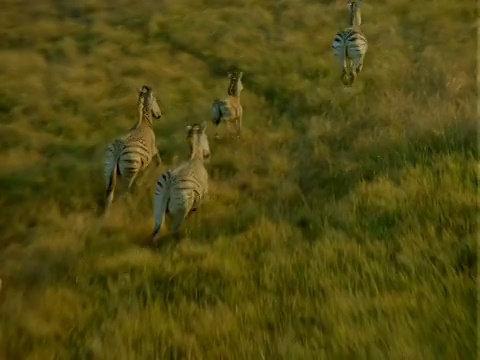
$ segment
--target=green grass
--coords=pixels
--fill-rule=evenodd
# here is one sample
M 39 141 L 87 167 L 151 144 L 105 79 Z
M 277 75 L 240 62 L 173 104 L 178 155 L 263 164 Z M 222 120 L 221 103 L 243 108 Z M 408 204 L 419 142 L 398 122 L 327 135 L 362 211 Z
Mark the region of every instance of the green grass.
M 308 0 L 280 1 L 268 7 L 260 0 L 143 2 L 109 1 L 46 1 L 36 4 L 8 0 L 0 13 L 0 162 L 0 250 L 0 359 L 21 359 L 474 359 L 476 354 L 477 178 L 478 165 L 475 60 L 476 13 L 473 2 L 440 0 L 417 3 L 404 0 L 363 3 L 363 29 L 370 42 L 363 72 L 348 91 L 340 82 L 340 70 L 330 48 L 333 37 L 347 22 L 346 3 Z M 104 192 L 103 157 L 107 143 L 131 127 L 136 117 L 136 88 L 146 83 L 155 89 L 165 116 L 155 126 L 158 144 L 166 167 L 187 156 L 185 124 L 209 119 L 211 100 L 226 93 L 227 71 L 235 66 L 244 71 L 244 136 L 239 143 L 211 140 L 211 194 L 202 208 L 186 223 L 186 238 L 154 250 L 144 246 L 153 228 L 152 200 L 155 179 L 163 169 L 151 168 L 140 181 L 130 203 L 115 202 L 110 219 L 102 220 L 97 214 Z

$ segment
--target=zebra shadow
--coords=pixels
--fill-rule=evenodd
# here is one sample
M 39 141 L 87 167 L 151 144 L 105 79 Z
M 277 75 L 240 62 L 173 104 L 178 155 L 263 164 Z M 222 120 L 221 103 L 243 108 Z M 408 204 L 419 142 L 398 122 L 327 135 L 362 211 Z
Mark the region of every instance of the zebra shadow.
M 192 238 L 191 220 L 191 215 L 187 218 L 180 229 L 178 234 L 170 232 L 172 220 L 167 213 L 165 218 L 165 222 L 161 230 L 161 234 L 156 244 L 153 244 L 153 227 L 147 232 L 143 231 L 141 235 L 137 237 L 133 242 L 138 246 L 142 248 L 149 249 L 153 251 L 161 251 L 161 252 L 173 250 L 176 247 L 182 242 Z

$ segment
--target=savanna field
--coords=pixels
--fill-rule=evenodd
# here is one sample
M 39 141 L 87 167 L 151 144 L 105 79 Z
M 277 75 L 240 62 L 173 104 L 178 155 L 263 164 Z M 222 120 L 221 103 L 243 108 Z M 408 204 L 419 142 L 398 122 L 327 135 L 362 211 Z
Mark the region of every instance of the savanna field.
M 476 359 L 477 204 L 476 11 L 473 1 L 363 1 L 361 27 L 369 42 L 363 70 L 352 88 L 344 88 L 331 46 L 335 33 L 349 25 L 346 1 L 291 0 L 271 2 L 255 0 L 127 1 L 45 0 L 41 2 L 3 0 L 0 15 L 0 279 L 0 359 L 423 359 Z M 211 194 L 185 226 L 183 240 L 166 242 L 156 250 L 147 245 L 153 228 L 153 196 L 156 178 L 164 171 L 188 157 L 185 125 L 207 119 L 212 158 L 208 166 Z M 114 202 L 108 218 L 99 217 L 105 190 L 103 163 L 107 144 L 130 129 L 137 119 L 136 88 L 145 84 L 153 87 L 164 116 L 154 124 L 163 165 L 157 169 L 153 162 L 127 200 Z M 243 71 L 243 132 L 241 140 L 214 139 L 209 109 L 214 98 L 226 96 L 227 72 L 235 67 Z

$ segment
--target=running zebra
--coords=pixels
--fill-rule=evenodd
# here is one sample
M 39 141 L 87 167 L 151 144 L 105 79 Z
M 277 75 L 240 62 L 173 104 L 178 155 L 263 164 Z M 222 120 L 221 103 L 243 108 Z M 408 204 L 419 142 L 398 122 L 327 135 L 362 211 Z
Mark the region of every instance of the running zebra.
M 240 100 L 240 94 L 243 89 L 242 78 L 243 72 L 228 72 L 229 84 L 227 91 L 228 97 L 223 99 L 216 98 L 213 102 L 212 107 L 212 120 L 216 127 L 215 138 L 218 138 L 218 126 L 222 121 L 226 122 L 228 130 L 230 134 L 230 122 L 234 120 L 237 131 L 237 139 L 240 135 L 242 123 L 243 109 Z
M 155 222 L 152 241 L 155 247 L 158 242 L 161 227 L 166 213 L 169 213 L 172 219 L 172 231 L 178 240 L 180 236 L 179 230 L 181 225 L 189 214 L 197 210 L 204 197 L 208 192 L 208 174 L 203 162 L 210 158 L 210 151 L 209 144 L 206 132 L 206 123 L 205 120 L 200 124 L 187 125 L 187 137 L 190 149 L 190 158 L 177 167 L 162 174 L 156 184 L 156 189 L 154 199 L 154 218 Z
M 349 1 L 347 6 L 350 14 L 349 23 L 349 27 L 337 33 L 334 39 L 332 47 L 342 69 L 342 82 L 346 85 L 352 85 L 356 77 L 362 70 L 364 58 L 368 48 L 367 39 L 360 30 L 361 20 L 361 13 L 360 9 L 362 2 L 360 1 Z M 347 68 L 347 62 L 350 63 L 350 72 Z
M 155 97 L 154 93 L 150 87 L 144 85 L 141 89 L 137 89 L 138 93 L 138 105 L 139 117 L 136 123 L 125 136 L 115 139 L 108 147 L 106 151 L 105 165 L 106 191 L 106 201 L 105 212 L 109 209 L 114 197 L 117 175 L 122 177 L 125 182 L 128 181 L 128 186 L 124 193 L 126 195 L 140 172 L 144 170 L 150 163 L 153 157 L 156 157 L 157 166 L 161 165 L 161 159 L 156 144 L 155 134 L 153 130 L 153 122 L 152 115 L 157 119 L 162 118 L 162 113 Z

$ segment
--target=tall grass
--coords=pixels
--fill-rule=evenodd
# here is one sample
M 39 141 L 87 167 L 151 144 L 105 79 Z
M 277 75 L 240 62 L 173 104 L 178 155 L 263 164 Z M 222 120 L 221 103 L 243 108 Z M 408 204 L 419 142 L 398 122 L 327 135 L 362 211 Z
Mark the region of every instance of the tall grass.
M 347 23 L 347 8 L 342 2 L 300 0 L 267 4 L 259 0 L 130 2 L 126 1 L 45 1 L 39 4 L 6 0 L 0 13 L 0 164 L 0 279 L 0 358 L 5 359 L 316 359 L 351 358 L 428 359 L 474 359 L 476 342 L 477 190 L 478 153 L 475 66 L 475 14 L 473 2 L 391 0 L 363 5 L 363 30 L 369 41 L 364 70 L 353 87 L 345 90 L 340 81 L 340 70 L 330 48 L 333 35 Z M 167 243 L 157 251 L 144 246 L 153 227 L 152 200 L 155 180 L 159 173 L 188 155 L 184 124 L 209 119 L 211 100 L 226 93 L 227 71 L 235 66 L 244 71 L 244 137 L 238 142 L 211 140 L 211 195 L 186 226 L 186 237 L 178 243 Z M 147 171 L 129 202 L 115 202 L 110 217 L 104 221 L 96 215 L 104 193 L 103 158 L 107 143 L 130 128 L 135 120 L 136 87 L 147 84 L 155 90 L 165 117 L 154 125 L 165 166 Z

